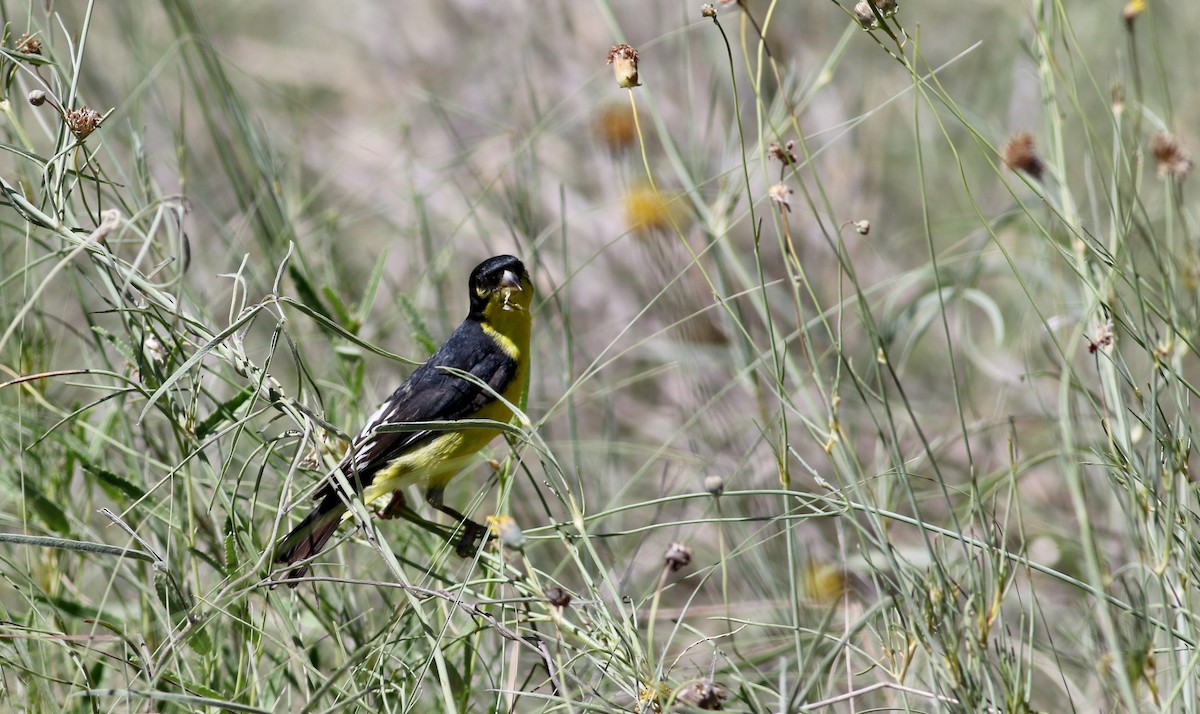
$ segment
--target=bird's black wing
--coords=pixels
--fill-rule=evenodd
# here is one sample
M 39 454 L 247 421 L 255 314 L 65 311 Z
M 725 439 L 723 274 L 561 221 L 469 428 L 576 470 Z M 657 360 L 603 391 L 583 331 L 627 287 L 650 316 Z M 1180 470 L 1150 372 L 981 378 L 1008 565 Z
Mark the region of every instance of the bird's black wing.
M 348 479 L 358 491 L 371 482 L 374 473 L 399 455 L 431 440 L 443 432 L 435 430 L 377 433 L 376 429 L 380 424 L 433 421 L 450 421 L 468 418 L 496 399 L 493 393 L 502 393 L 517 373 L 517 363 L 476 321 L 468 320 L 459 326 L 447 341 L 393 393 L 367 421 L 362 430 L 354 439 L 340 466 Z M 315 495 L 320 498 L 332 492 L 332 483 Z M 478 381 L 465 378 L 449 370 L 456 370 L 473 375 Z M 486 390 L 479 382 L 486 384 L 491 388 Z

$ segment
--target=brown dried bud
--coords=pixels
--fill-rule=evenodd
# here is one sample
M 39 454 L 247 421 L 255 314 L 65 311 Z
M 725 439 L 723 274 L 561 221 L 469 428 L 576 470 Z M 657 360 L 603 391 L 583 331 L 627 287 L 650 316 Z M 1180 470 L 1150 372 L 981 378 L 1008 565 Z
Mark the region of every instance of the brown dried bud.
M 714 18 L 718 15 L 715 8 L 711 3 L 707 3 L 702 5 L 701 10 L 702 17 L 710 18 Z
M 32 90 L 28 95 L 28 100 L 31 105 L 36 106 L 40 106 L 44 104 L 47 98 L 45 92 L 42 90 Z
M 66 113 L 66 121 L 69 129 L 77 139 L 82 140 L 89 136 L 101 124 L 101 114 L 85 106 L 77 109 L 71 110 Z
M 722 495 L 725 488 L 725 484 L 723 478 L 717 475 L 710 475 L 704 481 L 704 487 L 707 492 L 714 497 L 718 497 Z
M 1004 164 L 1014 171 L 1023 171 L 1036 180 L 1041 181 L 1045 166 L 1037 154 L 1032 134 L 1027 131 L 1022 131 L 1013 135 L 1005 145 L 1002 153 Z
M 1114 83 L 1110 91 L 1111 101 L 1111 105 L 1114 115 L 1119 115 L 1124 111 L 1125 99 L 1123 87 L 1118 83 Z
M 571 595 L 561 588 L 557 586 L 552 586 L 543 591 L 548 602 L 553 606 L 559 608 L 565 608 L 569 606 L 572 601 Z
M 1181 181 L 1187 177 L 1195 166 L 1188 148 L 1177 136 L 1167 132 L 1161 132 L 1151 139 L 1150 148 L 1157 162 L 1157 171 L 1160 178 L 1171 178 Z
M 637 127 L 633 110 L 627 102 L 619 101 L 614 101 L 601 109 L 597 114 L 593 125 L 594 133 L 606 146 L 611 151 L 618 152 L 626 149 L 635 143 Z
M 685 544 L 674 542 L 669 545 L 666 551 L 664 558 L 665 562 L 673 572 L 678 570 L 688 565 L 691 560 L 691 551 Z
M 22 54 L 35 55 L 41 55 L 43 50 L 43 45 L 42 40 L 35 35 L 26 34 L 22 34 L 15 45 L 15 51 Z
M 639 54 L 636 49 L 627 44 L 620 44 L 611 48 L 607 57 L 607 63 L 613 66 L 614 74 L 619 86 L 623 88 L 629 88 L 640 86 L 638 71 Z
M 727 687 L 707 679 L 700 679 L 686 685 L 676 692 L 675 696 L 676 700 L 703 710 L 723 710 L 722 702 L 729 697 Z
M 855 6 L 853 12 L 856 18 L 864 28 L 870 28 L 877 22 L 875 14 L 872 9 L 871 4 L 878 10 L 880 16 L 887 17 L 895 14 L 898 8 L 898 3 L 894 0 L 860 0 Z
M 796 163 L 796 157 L 793 152 L 795 141 L 788 141 L 785 147 L 781 147 L 778 143 L 772 143 L 769 145 L 768 152 L 769 157 L 778 161 L 785 166 L 788 166 Z
M 870 222 L 864 219 L 853 223 L 854 227 L 855 225 L 856 232 L 862 235 L 868 235 L 870 230 Z

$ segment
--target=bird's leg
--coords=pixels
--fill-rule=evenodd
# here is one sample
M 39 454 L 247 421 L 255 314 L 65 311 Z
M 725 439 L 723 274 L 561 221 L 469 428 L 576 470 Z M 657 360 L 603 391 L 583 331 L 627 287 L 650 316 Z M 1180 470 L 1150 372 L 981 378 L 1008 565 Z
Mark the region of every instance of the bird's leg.
M 403 492 L 399 490 L 394 490 L 389 504 L 378 514 L 381 519 L 388 520 L 401 518 L 446 540 L 450 539 L 453 535 L 454 531 L 423 517 L 407 505 Z
M 450 516 L 459 522 L 463 528 L 463 532 L 456 545 L 456 554 L 464 558 L 471 557 L 475 553 L 483 539 L 487 534 L 487 528 L 467 517 L 451 507 L 447 506 L 443 503 L 444 487 L 431 487 L 426 492 L 426 500 L 430 506 Z
M 405 516 L 413 511 L 408 508 L 405 497 L 402 491 L 398 489 L 393 491 L 389 503 L 378 513 L 378 517 L 384 520 L 391 520 Z

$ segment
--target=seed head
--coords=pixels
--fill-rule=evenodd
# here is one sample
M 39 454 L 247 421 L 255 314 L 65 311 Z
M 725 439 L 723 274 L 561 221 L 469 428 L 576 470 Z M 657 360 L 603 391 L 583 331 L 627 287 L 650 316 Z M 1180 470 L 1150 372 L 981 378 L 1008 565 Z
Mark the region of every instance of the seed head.
M 631 229 L 640 235 L 648 237 L 660 231 L 664 232 L 672 230 L 673 223 L 678 224 L 684 217 L 677 201 L 677 196 L 660 190 L 656 192 L 653 186 L 641 181 L 630 186 L 622 198 L 626 219 Z
M 711 18 L 715 18 L 717 14 L 715 7 L 710 3 L 702 4 L 701 11 L 702 17 Z
M 705 678 L 687 684 L 678 690 L 675 695 L 676 700 L 703 710 L 719 710 L 723 708 L 722 702 L 729 697 L 727 687 Z
M 35 55 L 41 55 L 43 50 L 43 44 L 41 39 L 35 35 L 26 34 L 22 34 L 15 45 L 15 51 L 22 54 Z
M 894 0 L 860 0 L 855 6 L 853 12 L 856 18 L 864 28 L 869 28 L 875 25 L 877 21 L 876 16 L 871 7 L 872 3 L 879 12 L 880 16 L 888 17 L 895 14 L 898 8 L 898 3 Z
M 1014 171 L 1023 171 L 1036 180 L 1041 181 L 1045 166 L 1037 154 L 1032 134 L 1027 131 L 1022 131 L 1013 135 L 1005 145 L 1002 152 L 1004 164 Z
M 664 558 L 666 564 L 673 573 L 688 565 L 691 559 L 691 552 L 689 547 L 683 543 L 674 542 L 669 545 L 665 553 Z
M 722 495 L 725 488 L 725 484 L 723 478 L 718 475 L 709 475 L 704 481 L 704 487 L 707 492 L 714 497 L 718 497 Z
M 600 110 L 595 119 L 593 126 L 595 135 L 605 144 L 610 151 L 619 152 L 631 146 L 636 139 L 636 129 L 634 112 L 627 102 L 618 101 L 609 104 Z
M 770 143 L 768 150 L 768 155 L 773 159 L 778 161 L 784 166 L 792 165 L 796 163 L 796 158 L 793 152 L 795 141 L 788 141 L 786 145 L 781 147 L 778 143 Z
M 874 13 L 866 0 L 860 0 L 855 6 L 853 11 L 856 18 L 863 27 L 868 28 L 872 26 L 876 20 Z
M 31 105 L 36 106 L 40 106 L 44 104 L 46 100 L 46 93 L 42 90 L 32 90 L 28 95 L 28 100 Z
M 1168 132 L 1160 132 L 1151 141 L 1150 147 L 1157 163 L 1157 171 L 1160 178 L 1171 178 L 1181 181 L 1189 175 L 1194 167 L 1190 151 L 1180 138 Z
M 868 235 L 870 230 L 871 225 L 869 221 L 864 219 L 853 223 L 855 227 L 857 233 L 861 235 Z
M 556 608 L 565 608 L 569 606 L 572 600 L 571 595 L 561 588 L 557 586 L 551 586 L 544 591 L 544 595 L 549 603 Z
M 71 110 L 66 113 L 66 121 L 69 129 L 77 139 L 82 140 L 89 136 L 101 124 L 101 114 L 85 106 L 77 109 Z
M 791 212 L 790 199 L 790 195 L 792 191 L 785 183 L 779 183 L 770 187 L 768 191 L 769 198 L 787 212 Z
M 493 534 L 501 543 L 504 547 L 518 551 L 523 550 L 526 540 L 521 529 L 513 518 L 509 516 L 488 516 L 485 521 Z
M 805 565 L 801 580 L 804 593 L 811 600 L 827 605 L 838 600 L 843 596 L 847 585 L 845 576 L 842 570 L 830 564 L 810 562 Z
M 639 53 L 632 46 L 623 43 L 612 47 L 607 55 L 607 63 L 613 66 L 614 73 L 619 86 L 623 88 L 629 88 L 640 86 L 638 72 Z
M 1113 326 L 1111 321 L 1103 320 L 1097 320 L 1092 326 L 1088 347 L 1089 353 L 1094 354 L 1098 351 L 1108 353 L 1112 352 L 1114 340 Z

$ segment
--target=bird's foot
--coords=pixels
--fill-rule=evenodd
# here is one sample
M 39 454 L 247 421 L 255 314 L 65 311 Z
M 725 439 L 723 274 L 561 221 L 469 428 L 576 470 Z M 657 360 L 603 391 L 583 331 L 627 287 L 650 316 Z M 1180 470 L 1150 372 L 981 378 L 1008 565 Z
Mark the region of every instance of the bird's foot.
M 399 490 L 392 491 L 390 502 L 382 509 L 378 513 L 378 518 L 385 520 L 391 520 L 407 516 L 413 512 L 407 505 L 403 492 Z
M 489 531 L 485 526 L 465 518 L 461 523 L 463 530 L 456 545 L 456 554 L 462 558 L 469 558 L 474 556 L 482 544 L 491 539 Z

